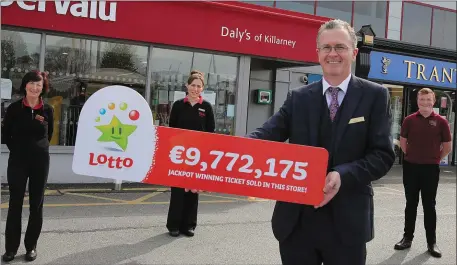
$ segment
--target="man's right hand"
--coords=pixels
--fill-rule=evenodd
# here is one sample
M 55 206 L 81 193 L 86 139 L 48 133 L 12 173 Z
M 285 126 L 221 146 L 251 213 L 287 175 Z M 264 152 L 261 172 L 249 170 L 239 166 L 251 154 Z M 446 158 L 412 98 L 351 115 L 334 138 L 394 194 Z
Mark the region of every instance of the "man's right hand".
M 191 189 L 189 189 L 185 188 L 185 192 L 187 192 L 191 191 L 193 193 L 199 193 L 203 192 L 203 190 Z

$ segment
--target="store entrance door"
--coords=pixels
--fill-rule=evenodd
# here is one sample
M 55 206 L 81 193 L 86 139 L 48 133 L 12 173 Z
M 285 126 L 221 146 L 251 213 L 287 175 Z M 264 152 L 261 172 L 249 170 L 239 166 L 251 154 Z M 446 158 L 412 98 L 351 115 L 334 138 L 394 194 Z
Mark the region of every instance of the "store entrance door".
M 457 154 L 456 149 L 456 145 L 454 140 L 456 136 L 455 134 L 456 128 L 456 115 L 455 117 L 456 109 L 456 96 L 455 91 L 449 90 L 443 90 L 433 89 L 435 93 L 436 98 L 436 102 L 434 108 L 435 113 L 439 114 L 448 121 L 450 127 L 453 143 L 453 149 L 449 155 L 441 161 L 442 165 L 456 165 L 456 158 Z M 406 116 L 418 111 L 417 100 L 417 93 L 422 88 L 418 87 L 409 87 L 408 90 L 408 103 L 406 109 Z
M 260 127 L 276 112 L 286 99 L 290 82 L 277 81 L 277 70 L 279 69 L 297 67 L 302 67 L 307 65 L 280 61 L 255 58 L 251 58 L 249 85 L 249 97 L 247 121 L 247 133 Z

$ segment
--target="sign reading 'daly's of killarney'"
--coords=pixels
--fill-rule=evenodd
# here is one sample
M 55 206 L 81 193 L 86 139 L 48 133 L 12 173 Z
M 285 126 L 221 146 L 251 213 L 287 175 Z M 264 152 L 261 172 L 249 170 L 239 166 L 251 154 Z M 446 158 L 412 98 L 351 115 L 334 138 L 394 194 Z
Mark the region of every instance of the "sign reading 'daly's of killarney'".
M 97 91 L 87 100 L 80 114 L 72 168 L 75 173 L 90 176 L 153 184 L 248 196 L 313 205 L 318 205 L 323 199 L 323 189 L 325 182 L 328 154 L 326 150 L 321 148 L 266 141 L 158 126 L 153 126 L 153 118 L 148 104 L 140 94 L 129 88 L 122 86 L 110 86 Z

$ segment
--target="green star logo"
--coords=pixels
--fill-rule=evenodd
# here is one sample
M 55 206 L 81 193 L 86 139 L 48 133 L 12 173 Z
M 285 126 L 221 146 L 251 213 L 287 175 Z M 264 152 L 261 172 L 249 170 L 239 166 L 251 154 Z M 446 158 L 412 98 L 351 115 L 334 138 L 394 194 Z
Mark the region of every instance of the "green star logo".
M 103 133 L 98 139 L 99 142 L 114 142 L 124 151 L 126 150 L 128 143 L 128 137 L 136 130 L 137 126 L 133 125 L 123 124 L 114 114 L 110 124 L 104 125 L 94 126 Z

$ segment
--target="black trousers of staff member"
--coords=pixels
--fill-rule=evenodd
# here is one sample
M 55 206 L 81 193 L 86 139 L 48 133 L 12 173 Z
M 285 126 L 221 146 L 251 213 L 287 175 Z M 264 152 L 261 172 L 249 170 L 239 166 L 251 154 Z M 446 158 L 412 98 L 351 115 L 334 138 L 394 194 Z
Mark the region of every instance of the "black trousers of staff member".
M 417 214 L 417 210 L 419 199 L 419 194 L 421 195 L 424 215 L 424 225 L 426 232 L 427 243 L 432 244 L 436 243 L 436 209 L 435 211 L 437 188 L 438 188 L 440 169 L 438 164 L 414 164 L 404 160 L 403 167 L 403 181 L 406 199 L 404 237 L 412 240 L 414 236 L 415 226 Z
M 191 191 L 185 192 L 185 189 L 181 188 L 171 187 L 171 196 L 166 226 L 169 231 L 185 231 L 194 230 L 197 225 L 198 199 L 198 193 L 192 193 Z
M 20 155 L 11 153 L 8 162 L 7 177 L 10 195 L 8 212 L 5 233 L 5 246 L 6 252 L 12 252 L 16 253 L 20 244 L 22 226 L 21 222 L 23 203 L 28 178 L 29 184 L 29 218 L 24 240 L 25 249 L 28 251 L 34 250 L 41 232 L 43 220 L 43 210 L 44 192 L 48 177 L 50 157 L 49 159 L 49 153 L 41 153 L 43 154 L 25 155 Z

